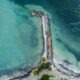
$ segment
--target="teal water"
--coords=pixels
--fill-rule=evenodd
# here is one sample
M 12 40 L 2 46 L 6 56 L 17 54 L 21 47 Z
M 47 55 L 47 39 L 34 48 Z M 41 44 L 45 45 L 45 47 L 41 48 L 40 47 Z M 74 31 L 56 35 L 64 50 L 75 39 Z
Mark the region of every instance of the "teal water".
M 32 18 L 29 13 L 31 9 L 43 10 L 43 11 L 48 13 L 51 20 L 51 28 L 52 38 L 54 50 L 54 54 L 57 58 L 58 59 L 63 60 L 67 60 L 72 64 L 77 66 L 78 68 L 80 65 L 80 28 L 80 1 L 78 0 L 55 0 L 32 0 L 3 0 L 0 4 L 0 53 L 1 57 L 0 59 L 1 63 L 0 64 L 1 68 L 0 69 L 2 70 L 7 69 L 5 70 L 12 68 L 18 67 L 22 64 L 26 64 L 28 66 L 32 63 L 38 59 L 39 60 L 41 55 L 42 47 L 42 43 L 41 32 L 40 23 L 38 18 Z
M 12 3 L 7 0 L 3 0 L 2 2 L 1 0 L 0 7 L 0 74 L 1 74 L 7 71 L 11 70 L 15 69 L 14 70 L 26 67 L 26 66 L 28 67 L 32 67 L 33 64 L 37 64 L 39 61 L 41 57 L 42 53 L 42 49 L 43 45 L 42 44 L 42 40 L 41 27 L 39 23 L 39 19 L 35 17 L 34 18 L 30 15 L 28 7 L 26 10 L 22 7 L 18 5 L 16 5 Z M 35 22 L 34 20 L 35 18 Z

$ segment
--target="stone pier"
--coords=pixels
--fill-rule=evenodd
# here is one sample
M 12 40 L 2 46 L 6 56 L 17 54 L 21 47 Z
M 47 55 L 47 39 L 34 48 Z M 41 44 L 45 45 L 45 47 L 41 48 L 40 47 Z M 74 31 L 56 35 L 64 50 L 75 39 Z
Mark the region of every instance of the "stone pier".
M 31 15 L 34 16 L 36 16 L 40 18 L 41 22 L 42 31 L 43 39 L 43 47 L 44 45 L 43 49 L 44 47 L 43 52 L 43 58 L 47 59 L 51 64 L 53 62 L 53 58 L 52 45 L 51 33 L 50 28 L 50 21 L 47 13 L 42 13 L 44 12 L 40 11 L 33 10 Z

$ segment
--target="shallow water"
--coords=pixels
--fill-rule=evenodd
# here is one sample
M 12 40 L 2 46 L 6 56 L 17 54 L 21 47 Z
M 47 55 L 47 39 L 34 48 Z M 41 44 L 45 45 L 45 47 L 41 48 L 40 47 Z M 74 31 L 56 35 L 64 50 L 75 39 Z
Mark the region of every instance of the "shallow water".
M 42 49 L 43 45 L 42 44 L 42 40 L 41 27 L 39 23 L 39 19 L 36 18 L 32 18 L 32 17 L 29 12 L 28 8 L 26 9 L 24 9 L 24 8 L 20 6 L 10 2 L 7 0 L 3 0 L 0 4 L 0 74 L 1 74 L 7 71 L 8 70 L 18 69 L 28 66 L 33 66 L 31 65 L 38 63 L 40 59 L 42 54 Z M 35 22 L 34 20 L 35 19 Z
M 0 51 L 1 59 L 0 57 L 1 65 L 1 70 L 5 69 L 3 67 L 9 66 L 7 67 L 10 68 L 18 66 L 22 64 L 25 64 L 27 60 L 27 64 L 25 65 L 29 65 L 29 63 L 32 63 L 39 58 L 40 60 L 40 57 L 42 49 L 42 42 L 40 26 L 39 19 L 37 18 L 32 18 L 29 13 L 31 9 L 35 8 L 34 9 L 46 11 L 49 15 L 51 19 L 51 28 L 52 38 L 54 50 L 54 57 L 56 57 L 56 59 L 64 60 L 68 60 L 71 64 L 78 66 L 76 67 L 80 66 L 80 43 L 80 15 L 80 1 L 78 0 L 55 0 L 57 1 L 53 0 L 16 0 L 3 0 L 0 4 L 0 23 L 1 29 L 0 33 L 1 37 L 0 42 Z M 7 57 L 12 57 L 11 59 Z M 6 57 L 6 59 L 3 58 Z M 36 56 L 37 58 L 37 59 L 35 58 Z M 7 12 L 6 14 L 4 13 Z M 7 58 L 7 62 L 6 60 Z M 39 22 L 36 22 L 37 21 Z M 37 23 L 39 24 L 36 24 Z

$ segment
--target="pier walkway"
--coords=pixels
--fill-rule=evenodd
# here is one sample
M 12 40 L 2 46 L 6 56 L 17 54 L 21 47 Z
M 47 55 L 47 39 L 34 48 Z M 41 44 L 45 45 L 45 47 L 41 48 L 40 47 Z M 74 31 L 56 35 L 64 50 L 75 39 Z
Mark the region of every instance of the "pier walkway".
M 50 21 L 47 13 L 44 13 L 40 11 L 37 11 L 33 10 L 32 12 L 32 16 L 36 16 L 40 18 L 41 22 L 42 33 L 43 37 L 43 44 L 44 48 L 43 46 L 44 49 L 43 54 L 43 58 L 47 59 L 51 64 L 53 62 L 53 58 L 52 45 L 51 33 L 50 28 Z

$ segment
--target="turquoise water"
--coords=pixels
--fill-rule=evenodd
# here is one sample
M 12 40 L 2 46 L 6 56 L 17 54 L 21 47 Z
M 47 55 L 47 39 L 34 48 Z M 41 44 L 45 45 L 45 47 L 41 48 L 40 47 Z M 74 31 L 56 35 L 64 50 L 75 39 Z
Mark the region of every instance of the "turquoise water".
M 2 0 L 0 4 L 0 56 L 1 54 L 0 62 L 1 60 L 0 67 L 1 65 L 0 70 L 8 69 L 18 67 L 22 64 L 26 64 L 28 66 L 32 63 L 38 59 L 39 60 L 41 55 L 42 49 L 42 45 L 41 30 L 40 25 L 39 18 L 32 18 L 30 15 L 30 10 L 34 9 L 41 10 L 48 13 L 51 20 L 51 28 L 52 38 L 54 50 L 54 54 L 58 59 L 63 60 L 68 60 L 72 64 L 77 66 L 78 68 L 80 65 L 80 28 L 80 4 L 79 6 L 80 2 L 79 0 L 55 0 L 32 0 Z
M 39 21 L 39 19 L 35 17 L 32 17 L 29 12 L 29 8 L 25 9 L 22 7 L 18 5 L 16 5 L 12 3 L 7 0 L 2 0 L 0 4 L 0 74 L 1 74 L 9 70 L 18 69 L 28 66 L 29 67 L 31 66 L 32 68 L 32 64 L 36 64 L 40 60 L 42 53 L 42 49 L 43 45 L 42 44 L 42 40 L 41 27 Z M 35 22 L 34 20 L 35 18 Z

